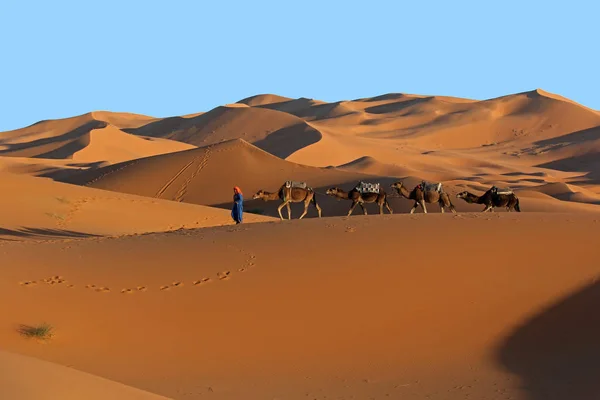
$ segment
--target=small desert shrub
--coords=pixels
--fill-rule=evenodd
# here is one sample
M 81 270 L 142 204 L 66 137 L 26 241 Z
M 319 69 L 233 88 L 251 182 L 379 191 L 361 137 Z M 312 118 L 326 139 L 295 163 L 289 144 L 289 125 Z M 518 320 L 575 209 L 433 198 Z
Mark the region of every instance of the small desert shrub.
M 23 325 L 19 328 L 19 332 L 24 336 L 31 338 L 44 339 L 44 340 L 49 339 L 53 336 L 53 327 L 49 324 L 44 323 L 37 325 L 33 326 L 27 325 Z

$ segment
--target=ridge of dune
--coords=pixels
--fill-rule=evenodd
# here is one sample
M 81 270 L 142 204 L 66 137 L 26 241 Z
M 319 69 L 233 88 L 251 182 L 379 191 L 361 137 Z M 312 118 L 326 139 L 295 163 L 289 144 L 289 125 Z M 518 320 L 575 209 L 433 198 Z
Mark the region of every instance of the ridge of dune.
M 297 150 L 316 142 L 321 139 L 321 133 L 305 121 L 291 114 L 272 109 L 260 107 L 249 107 L 243 104 L 235 106 L 219 106 L 197 117 L 187 119 L 177 118 L 172 121 L 162 120 L 128 132 L 138 135 L 161 137 L 198 146 L 204 146 L 234 139 L 243 139 L 284 159 Z
M 82 162 L 98 163 L 108 161 L 120 161 L 192 148 L 192 145 L 164 139 L 153 139 L 130 135 L 111 123 L 114 122 L 126 127 L 143 125 L 155 119 L 134 114 L 99 112 L 94 112 L 75 117 L 59 120 L 43 121 L 29 127 L 0 134 L 0 156 L 7 157 L 22 157 L 52 159 L 66 159 Z
M 270 104 L 286 102 L 293 99 L 286 97 L 273 94 L 259 94 L 257 95 L 251 96 L 238 101 L 237 103 L 245 104 L 252 107 L 257 106 L 261 106 Z
M 67 400 L 105 400 L 109 398 L 116 400 L 164 400 L 168 398 L 136 388 L 60 365 L 37 359 L 0 350 L 0 396 L 5 399 L 16 400 L 52 400 L 56 399 Z
M 347 163 L 339 165 L 336 168 L 344 170 L 360 172 L 366 174 L 380 176 L 404 177 L 415 173 L 416 171 L 410 168 L 400 166 L 393 164 L 382 163 L 372 156 L 362 156 Z
M 110 124 L 102 128 L 90 130 L 87 139 L 87 144 L 83 148 L 72 153 L 71 159 L 80 162 L 86 161 L 87 162 L 99 161 L 108 162 L 118 162 L 156 155 L 187 150 L 194 148 L 196 147 L 189 144 L 161 138 L 148 138 L 129 134 Z
M 88 113 L 92 118 L 101 121 L 103 121 L 120 129 L 125 129 L 136 128 L 156 120 L 159 119 L 154 117 L 136 113 L 116 112 L 98 110 Z

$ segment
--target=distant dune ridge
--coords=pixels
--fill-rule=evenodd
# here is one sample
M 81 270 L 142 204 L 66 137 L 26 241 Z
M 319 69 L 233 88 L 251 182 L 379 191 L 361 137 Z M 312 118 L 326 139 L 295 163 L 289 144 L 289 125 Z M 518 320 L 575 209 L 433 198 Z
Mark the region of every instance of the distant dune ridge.
M 260 94 L 198 113 L 163 118 L 119 112 L 97 111 L 69 118 L 44 121 L 0 134 L 0 302 L 6 306 L 0 316 L 0 398 L 24 400 L 69 399 L 361 399 L 386 398 L 455 400 L 469 398 L 532 400 L 600 398 L 597 362 L 599 355 L 598 287 L 600 249 L 592 243 L 600 235 L 600 112 L 558 95 L 538 89 L 481 101 L 444 96 L 397 93 L 334 102 Z M 286 180 L 307 182 L 324 214 L 319 220 L 312 203 L 304 220 L 298 221 L 304 204 L 292 203 L 292 221 L 279 221 L 279 201 L 252 200 L 257 190 L 276 192 Z M 406 215 L 414 203 L 395 194 L 389 185 L 400 180 L 410 190 L 423 180 L 442 183 L 458 213 L 441 215 L 438 204 L 427 204 L 428 214 Z M 332 186 L 349 191 L 360 181 L 380 183 L 395 214 L 380 216 L 377 204 L 366 204 L 367 217 L 358 206 L 347 219 L 352 202 L 325 194 Z M 480 195 L 494 185 L 515 190 L 522 213 L 482 213 L 483 205 L 469 204 L 455 196 L 464 190 Z M 45 323 L 51 324 L 55 334 L 45 342 L 21 335 L 18 326 Z M 234 186 L 241 187 L 244 197 L 244 224 L 235 226 L 230 214 Z

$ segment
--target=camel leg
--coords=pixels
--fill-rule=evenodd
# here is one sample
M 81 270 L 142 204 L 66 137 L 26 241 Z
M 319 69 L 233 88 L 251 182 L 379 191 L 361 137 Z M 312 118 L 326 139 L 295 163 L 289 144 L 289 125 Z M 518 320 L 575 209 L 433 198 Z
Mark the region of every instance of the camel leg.
M 347 215 L 348 216 L 350 216 L 352 213 L 354 209 L 358 203 L 359 202 L 353 202 L 353 204 L 352 204 L 350 209 Z
M 413 207 L 412 208 L 410 212 L 410 214 L 413 214 L 416 209 L 417 208 L 419 203 L 417 202 L 415 202 Z
M 487 212 L 491 210 L 492 208 L 492 206 L 490 205 L 486 205 L 483 211 L 481 212 Z
M 315 207 L 316 208 L 318 213 L 318 217 L 321 218 L 322 214 L 322 210 L 318 204 L 316 204 Z
M 427 213 L 426 204 L 425 206 L 425 201 L 423 200 L 421 200 L 421 205 L 424 211 L 424 213 Z
M 289 202 L 285 205 L 287 205 L 288 216 L 288 220 L 291 220 L 291 209 L 290 202 Z
M 304 211 L 300 217 L 299 219 L 302 219 L 307 213 L 308 205 L 310 205 L 306 202 L 304 202 Z
M 364 205 L 362 204 L 364 203 L 359 203 L 363 211 L 364 215 L 367 215 L 367 211 Z
M 287 204 L 289 203 L 287 202 L 283 202 L 278 208 L 277 210 L 279 214 L 281 220 L 283 220 L 283 215 L 282 217 L 281 209 Z
M 393 214 L 393 211 L 390 206 L 388 202 L 386 200 L 385 205 L 388 210 L 390 214 Z
M 380 215 L 383 215 L 384 211 L 383 213 L 383 208 L 384 204 L 383 201 L 380 205 L 379 203 Z
M 442 203 L 440 203 L 441 214 L 442 213 L 444 213 L 445 212 L 444 208 L 444 204 Z

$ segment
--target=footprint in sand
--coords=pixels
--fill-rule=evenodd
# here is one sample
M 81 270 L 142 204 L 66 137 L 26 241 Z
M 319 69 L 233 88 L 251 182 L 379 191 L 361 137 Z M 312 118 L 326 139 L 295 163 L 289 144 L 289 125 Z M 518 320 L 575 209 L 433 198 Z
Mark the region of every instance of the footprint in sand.
M 223 271 L 225 272 L 221 272 L 217 273 L 218 278 L 221 280 L 228 279 L 230 274 L 230 271 Z
M 38 282 L 34 281 L 27 281 L 23 282 L 19 282 L 20 285 L 25 286 L 31 286 L 36 284 Z
M 240 272 L 245 272 L 246 270 L 246 268 L 242 268 L 244 267 L 240 268 L 237 270 Z
M 121 293 L 126 294 L 132 294 L 133 292 L 133 290 L 128 288 L 127 289 L 123 289 L 122 288 Z
M 202 278 L 201 280 L 197 280 L 193 282 L 193 285 L 197 286 L 197 285 L 211 281 L 210 280 L 210 278 Z
M 163 290 L 169 290 L 170 288 L 170 286 L 166 285 L 162 286 L 160 288 L 161 292 Z
M 105 287 L 100 287 L 95 289 L 93 289 L 97 292 L 109 292 L 110 290 L 109 288 Z
M 178 282 L 173 282 L 172 286 L 177 287 L 179 287 L 183 286 L 183 282 L 177 281 Z
M 142 292 L 147 290 L 148 289 L 144 286 L 139 286 L 136 288 L 138 291 L 142 291 Z

